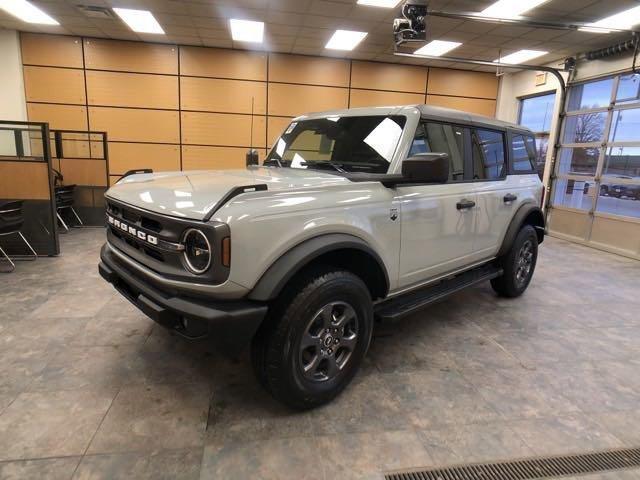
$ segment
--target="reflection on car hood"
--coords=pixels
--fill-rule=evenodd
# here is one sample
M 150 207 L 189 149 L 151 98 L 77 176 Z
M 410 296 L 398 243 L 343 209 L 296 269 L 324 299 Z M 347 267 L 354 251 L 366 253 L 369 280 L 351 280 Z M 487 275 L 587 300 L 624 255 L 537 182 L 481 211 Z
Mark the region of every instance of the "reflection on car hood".
M 242 170 L 231 170 L 172 172 L 149 174 L 139 174 L 126 177 L 108 190 L 107 197 L 148 210 L 167 215 L 202 220 L 211 209 L 234 187 L 261 184 L 266 184 L 269 191 L 282 191 L 302 188 L 346 184 L 349 180 L 339 175 L 308 169 L 254 167 Z

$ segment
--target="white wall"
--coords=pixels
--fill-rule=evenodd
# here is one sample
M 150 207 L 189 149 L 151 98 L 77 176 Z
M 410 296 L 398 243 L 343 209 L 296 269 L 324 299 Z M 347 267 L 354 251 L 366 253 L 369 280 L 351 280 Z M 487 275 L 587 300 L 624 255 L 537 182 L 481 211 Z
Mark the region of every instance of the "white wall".
M 22 69 L 20 45 L 18 32 L 12 30 L 0 29 L 0 120 L 6 120 L 27 121 L 27 116 Z

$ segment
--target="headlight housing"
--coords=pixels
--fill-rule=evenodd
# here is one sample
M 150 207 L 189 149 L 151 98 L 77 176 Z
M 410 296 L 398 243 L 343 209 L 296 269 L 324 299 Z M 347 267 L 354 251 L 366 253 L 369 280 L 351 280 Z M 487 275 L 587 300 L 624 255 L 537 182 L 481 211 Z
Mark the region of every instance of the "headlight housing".
M 212 263 L 213 253 L 210 242 L 204 233 L 200 229 L 191 228 L 184 233 L 182 242 L 184 246 L 183 257 L 186 266 L 189 271 L 195 274 L 203 274 L 208 270 Z

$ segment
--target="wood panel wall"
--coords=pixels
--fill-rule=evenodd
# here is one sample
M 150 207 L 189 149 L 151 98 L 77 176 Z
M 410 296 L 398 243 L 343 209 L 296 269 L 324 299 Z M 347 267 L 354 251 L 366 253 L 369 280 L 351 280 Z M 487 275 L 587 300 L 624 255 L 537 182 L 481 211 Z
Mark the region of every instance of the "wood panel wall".
M 293 116 L 312 111 L 352 107 L 426 103 L 494 116 L 499 82 L 493 74 L 487 73 L 319 57 L 198 47 L 166 45 L 40 34 L 22 33 L 21 40 L 28 114 L 30 121 L 49 121 L 51 128 L 107 130 L 110 141 L 109 175 L 111 183 L 130 168 L 152 168 L 156 171 L 243 167 L 245 153 L 249 146 L 259 149 L 261 158 Z M 251 132 L 253 99 L 253 137 Z

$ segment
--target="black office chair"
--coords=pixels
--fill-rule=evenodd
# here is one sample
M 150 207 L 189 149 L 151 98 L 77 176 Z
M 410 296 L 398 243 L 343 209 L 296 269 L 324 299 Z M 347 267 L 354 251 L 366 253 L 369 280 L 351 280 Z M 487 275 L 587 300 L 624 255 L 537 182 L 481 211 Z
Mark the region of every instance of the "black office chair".
M 37 254 L 25 237 L 20 231 L 24 222 L 22 211 L 22 201 L 10 201 L 6 202 L 0 202 L 0 236 L 4 236 L 17 233 L 22 239 L 34 256 L 27 257 L 28 259 L 33 260 L 37 259 Z M 3 273 L 9 273 L 15 271 L 15 264 L 4 250 L 0 246 L 0 252 L 4 258 L 6 258 L 11 266 L 11 269 L 7 271 L 3 271 Z
M 76 185 L 62 185 L 63 177 L 61 173 L 54 169 L 55 181 L 55 185 L 54 189 L 55 193 L 56 209 L 56 214 L 59 221 L 65 230 L 69 232 L 69 228 L 60 214 L 60 210 L 69 209 L 82 227 L 83 223 L 73 207 L 74 203 L 74 192 Z

